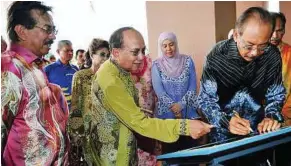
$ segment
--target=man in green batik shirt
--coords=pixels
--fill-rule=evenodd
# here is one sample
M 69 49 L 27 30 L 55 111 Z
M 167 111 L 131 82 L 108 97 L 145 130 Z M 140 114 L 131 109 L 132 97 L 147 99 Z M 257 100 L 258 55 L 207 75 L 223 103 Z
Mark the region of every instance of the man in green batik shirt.
M 91 163 L 104 166 L 111 165 L 124 166 L 131 165 L 129 166 L 137 165 L 136 143 L 133 133 L 134 131 L 144 136 L 159 140 L 165 142 L 173 142 L 177 141 L 180 135 L 189 135 L 196 140 L 210 131 L 211 126 L 201 121 L 197 120 L 174 119 L 164 120 L 147 117 L 141 110 L 138 104 L 138 93 L 130 76 L 130 72 L 132 65 L 142 58 L 145 54 L 145 44 L 142 36 L 138 31 L 131 27 L 124 27 L 115 31 L 111 36 L 109 41 L 111 48 L 111 59 L 107 60 L 99 69 L 93 78 L 92 89 L 92 97 L 93 107 L 91 113 L 85 116 L 87 127 L 88 139 L 96 139 L 93 145 L 86 147 L 91 149 Z

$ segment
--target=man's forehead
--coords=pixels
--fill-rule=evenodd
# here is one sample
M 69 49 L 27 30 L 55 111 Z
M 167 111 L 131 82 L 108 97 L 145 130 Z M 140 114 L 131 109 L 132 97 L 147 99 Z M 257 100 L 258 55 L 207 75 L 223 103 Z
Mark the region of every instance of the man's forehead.
M 59 49 L 72 49 L 72 46 L 70 45 L 64 44 L 66 45 L 64 45 Z
M 53 19 L 51 15 L 52 14 L 50 14 L 47 12 L 43 12 L 39 10 L 35 9 L 31 10 L 31 15 L 35 20 L 36 22 L 41 24 L 46 25 L 54 26 Z
M 129 47 L 133 49 L 135 48 L 139 49 L 140 48 L 144 48 L 145 46 L 144 40 L 141 34 L 138 32 L 134 30 L 128 30 L 123 33 L 123 40 L 124 38 L 123 42 L 124 46 L 125 46 Z

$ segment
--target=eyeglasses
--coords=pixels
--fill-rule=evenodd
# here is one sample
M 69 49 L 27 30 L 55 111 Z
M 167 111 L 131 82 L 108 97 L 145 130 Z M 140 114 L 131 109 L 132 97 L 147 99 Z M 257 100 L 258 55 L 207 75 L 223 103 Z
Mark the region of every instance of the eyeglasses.
M 57 35 L 58 32 L 59 31 L 55 29 L 55 26 L 47 26 L 47 28 L 45 28 L 35 25 L 34 27 L 38 28 L 42 30 L 48 34 L 48 35 L 52 34 Z
M 101 52 L 99 55 L 99 56 L 109 58 L 110 57 L 110 53 L 106 54 L 105 52 Z
M 251 45 L 247 44 L 240 36 L 240 40 L 242 44 L 240 47 L 248 51 L 257 50 L 260 52 L 266 52 L 268 51 L 270 47 L 270 43 L 269 43 L 262 45 L 255 47 L 257 48 L 253 47 L 256 45 Z
M 133 56 L 138 56 L 140 53 L 144 56 L 146 53 L 146 49 L 147 51 L 146 47 L 139 49 L 138 48 L 132 49 L 132 50 L 125 47 L 124 47 L 120 49 L 124 49 L 132 53 Z

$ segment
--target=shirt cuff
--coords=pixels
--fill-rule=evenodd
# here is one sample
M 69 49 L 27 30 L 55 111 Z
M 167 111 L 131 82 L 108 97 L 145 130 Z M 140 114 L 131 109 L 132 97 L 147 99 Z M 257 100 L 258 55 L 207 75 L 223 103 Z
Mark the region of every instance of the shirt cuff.
M 265 115 L 266 118 L 270 118 L 276 120 L 281 123 L 285 122 L 284 121 L 284 119 L 282 115 L 280 114 L 282 113 L 276 112 L 270 112 Z
M 178 124 L 179 130 L 179 135 L 183 135 L 188 136 L 190 135 L 190 128 L 189 130 L 190 124 L 190 120 L 185 119 L 181 119 L 179 125 Z

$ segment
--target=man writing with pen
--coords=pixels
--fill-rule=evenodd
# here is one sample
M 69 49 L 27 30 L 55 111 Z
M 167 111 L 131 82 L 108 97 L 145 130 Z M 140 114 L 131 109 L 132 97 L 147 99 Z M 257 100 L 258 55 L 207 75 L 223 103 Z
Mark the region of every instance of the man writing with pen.
M 285 89 L 282 83 L 282 64 L 279 50 L 268 43 L 274 28 L 274 24 L 269 12 L 262 8 L 258 7 L 253 7 L 246 10 L 238 19 L 236 23 L 233 38 L 219 43 L 213 48 L 207 57 L 202 74 L 200 92 L 198 98 L 198 105 L 208 120 L 210 124 L 216 126 L 216 131 L 210 134 L 210 141 L 221 141 L 239 135 L 247 135 L 253 130 L 262 133 L 273 131 L 279 129 L 283 120 L 281 113 L 282 106 L 285 99 Z M 257 156 L 268 156 L 268 152 L 261 152 L 265 154 L 249 156 L 238 161 L 231 161 L 225 165 L 251 165 L 266 164 L 267 159 Z

